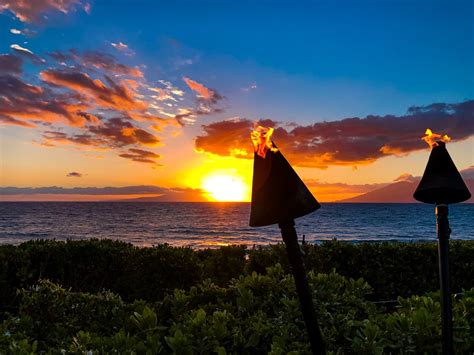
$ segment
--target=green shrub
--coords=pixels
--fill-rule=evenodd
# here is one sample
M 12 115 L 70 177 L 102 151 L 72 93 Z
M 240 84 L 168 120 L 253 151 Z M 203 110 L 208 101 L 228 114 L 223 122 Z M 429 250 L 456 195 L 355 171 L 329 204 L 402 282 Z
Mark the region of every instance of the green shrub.
M 20 305 L 16 314 L 9 315 L 0 326 L 0 353 L 58 353 L 62 350 L 73 353 L 114 353 L 155 354 L 165 353 L 186 354 L 232 353 L 245 354 L 265 353 L 280 354 L 300 354 L 309 353 L 308 341 L 292 277 L 284 272 L 284 268 L 278 264 L 261 274 L 242 275 L 224 287 L 207 280 L 187 290 L 176 289 L 158 302 L 137 301 L 132 303 L 124 302 L 120 297 L 105 291 L 95 295 L 70 291 L 48 281 L 42 281 L 35 287 L 19 292 Z M 399 305 L 394 313 L 385 313 L 366 299 L 372 288 L 362 279 L 349 279 L 332 272 L 328 274 L 315 274 L 311 272 L 308 277 L 327 348 L 332 354 L 439 353 L 440 346 L 439 295 L 413 296 L 407 299 L 399 298 Z M 474 349 L 474 288 L 453 300 L 456 354 L 470 354 Z
M 15 309 L 18 305 L 16 290 L 34 285 L 41 279 L 48 279 L 75 291 L 96 293 L 106 289 L 118 294 L 127 302 L 139 299 L 156 302 L 177 288 L 187 290 L 209 278 L 218 286 L 228 286 L 231 280 L 242 275 L 250 275 L 254 272 L 265 273 L 266 268 L 281 264 L 285 272 L 289 271 L 284 245 L 280 244 L 250 249 L 240 246 L 225 247 L 212 250 L 195 250 L 161 245 L 151 248 L 138 248 L 120 241 L 102 240 L 72 241 L 63 242 L 42 240 L 27 242 L 18 246 L 0 245 L 0 318 L 3 311 Z M 353 279 L 364 278 L 373 288 L 372 300 L 394 300 L 399 296 L 421 295 L 439 289 L 436 243 L 363 243 L 359 244 L 331 241 L 316 245 L 307 245 L 303 247 L 307 269 L 319 273 L 330 273 L 333 269 L 339 274 Z M 474 287 L 474 241 L 451 241 L 451 272 L 453 293 Z

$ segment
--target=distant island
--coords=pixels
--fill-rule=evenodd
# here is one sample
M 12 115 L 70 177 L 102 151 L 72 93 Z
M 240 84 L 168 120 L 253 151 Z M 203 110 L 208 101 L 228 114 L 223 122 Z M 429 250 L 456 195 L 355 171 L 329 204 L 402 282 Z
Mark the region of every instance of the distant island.
M 336 202 L 351 203 L 414 203 L 418 202 L 413 197 L 413 193 L 418 185 L 419 179 L 414 179 L 411 181 L 399 181 L 354 197 L 341 200 Z M 469 179 L 465 178 L 464 180 L 469 190 L 474 192 L 474 179 Z M 472 197 L 465 203 L 474 203 L 474 198 Z

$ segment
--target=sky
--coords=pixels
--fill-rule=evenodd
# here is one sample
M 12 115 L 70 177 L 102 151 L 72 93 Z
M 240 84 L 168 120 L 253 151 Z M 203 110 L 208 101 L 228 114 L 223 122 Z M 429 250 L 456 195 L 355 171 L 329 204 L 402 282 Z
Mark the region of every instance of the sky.
M 349 198 L 387 184 L 422 175 L 430 150 L 422 138 L 427 128 L 452 138 L 447 148 L 460 171 L 474 166 L 474 4 L 470 1 L 300 1 L 172 1 L 0 0 L 0 191 L 2 200 L 102 200 L 159 196 L 165 201 L 250 200 L 253 148 L 249 133 L 258 125 L 274 127 L 273 140 L 317 198 L 323 202 Z

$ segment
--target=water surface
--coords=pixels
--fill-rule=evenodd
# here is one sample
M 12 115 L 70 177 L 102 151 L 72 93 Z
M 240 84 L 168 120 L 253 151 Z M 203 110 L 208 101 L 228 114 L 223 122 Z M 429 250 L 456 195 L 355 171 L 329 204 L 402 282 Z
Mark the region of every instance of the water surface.
M 191 203 L 119 202 L 0 202 L 0 243 L 18 244 L 27 240 L 38 238 L 64 240 L 69 239 L 106 238 L 116 239 L 132 243 L 139 246 L 149 246 L 161 243 L 202 247 L 236 244 L 258 245 L 281 242 L 278 226 L 254 228 L 248 227 L 248 220 L 250 207 L 249 203 Z M 394 240 L 405 241 L 436 240 L 434 206 L 422 204 L 330 204 L 323 204 L 321 209 L 296 221 L 297 230 L 300 236 L 305 235 L 307 242 L 315 242 L 333 239 L 358 242 L 363 241 L 383 241 Z M 474 204 L 450 205 L 450 220 L 453 239 L 474 239 Z

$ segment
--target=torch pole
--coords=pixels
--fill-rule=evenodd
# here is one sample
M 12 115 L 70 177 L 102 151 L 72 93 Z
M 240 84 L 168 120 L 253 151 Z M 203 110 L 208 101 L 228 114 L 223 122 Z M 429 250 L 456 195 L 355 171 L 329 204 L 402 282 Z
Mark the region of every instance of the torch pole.
M 447 355 L 454 354 L 453 343 L 452 305 L 451 298 L 449 263 L 449 240 L 451 231 L 449 226 L 448 213 L 448 206 L 445 204 L 437 204 L 436 207 L 437 231 L 438 245 L 439 267 L 441 296 L 441 310 L 442 332 L 442 354 Z
M 312 351 L 313 354 L 318 354 L 322 355 L 326 354 L 323 340 L 320 331 L 314 308 L 311 294 L 306 274 L 302 253 L 298 243 L 296 231 L 294 227 L 294 221 L 293 220 L 282 223 L 279 223 L 283 240 L 286 247 L 286 251 L 292 273 L 294 277 L 296 288 L 299 298 L 301 308 L 308 333 Z

